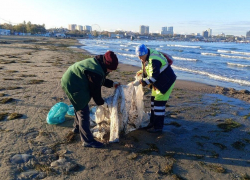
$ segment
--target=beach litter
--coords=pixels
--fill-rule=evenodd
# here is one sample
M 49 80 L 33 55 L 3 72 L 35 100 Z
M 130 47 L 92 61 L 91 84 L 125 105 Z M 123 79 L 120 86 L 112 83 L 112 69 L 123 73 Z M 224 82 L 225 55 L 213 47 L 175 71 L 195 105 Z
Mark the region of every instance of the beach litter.
M 24 163 L 29 161 L 29 159 L 30 159 L 34 156 L 27 154 L 17 154 L 15 155 L 10 159 L 11 163 L 20 164 L 20 163 Z
M 76 115 L 74 113 L 74 107 L 71 105 L 67 105 L 66 103 L 60 102 L 58 103 L 56 103 L 50 110 L 47 116 L 46 120 L 48 124 L 59 124 L 64 122 L 65 121 L 65 117 L 66 113 L 71 116 L 72 116 Z
M 55 161 L 54 160 L 51 164 L 51 168 L 52 167 L 56 169 L 62 169 L 64 171 L 68 172 L 74 170 L 78 165 L 75 163 L 71 162 L 67 160 L 63 157 L 59 157 L 59 159 Z
M 55 104 L 50 110 L 48 114 L 46 119 L 48 124 L 59 124 L 65 121 L 65 116 L 69 108 L 67 104 L 62 102 L 58 102 L 60 103 Z
M 44 172 L 40 172 L 35 170 L 29 170 L 25 172 L 23 172 L 20 174 L 20 178 L 18 179 L 22 180 L 26 179 L 24 180 L 35 179 L 42 179 L 46 177 L 48 175 Z

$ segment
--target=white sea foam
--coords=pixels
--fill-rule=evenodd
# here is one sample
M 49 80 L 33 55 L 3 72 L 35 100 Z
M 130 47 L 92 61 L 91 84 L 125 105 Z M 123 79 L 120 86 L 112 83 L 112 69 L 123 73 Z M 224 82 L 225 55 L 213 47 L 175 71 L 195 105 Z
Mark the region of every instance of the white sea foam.
M 250 67 L 250 65 L 246 65 L 242 64 L 231 63 L 227 62 L 228 65 L 232 66 L 245 67 Z
M 137 55 L 132 54 L 118 53 L 116 53 L 122 56 L 129 57 L 137 57 Z
M 197 61 L 197 59 L 187 58 L 179 57 L 175 56 L 171 56 L 176 60 L 180 60 L 191 61 Z
M 210 53 L 201 53 L 201 55 L 212 56 L 220 56 L 220 54 Z
M 238 54 L 246 55 L 250 55 L 250 52 L 246 52 L 234 51 L 221 50 L 217 50 L 218 52 L 225 53 Z
M 231 51 L 232 54 L 239 54 L 246 55 L 250 55 L 250 53 L 248 52 L 243 52 L 235 51 Z
M 250 61 L 250 57 L 238 56 L 233 56 L 222 54 L 219 55 L 222 57 L 229 58 L 242 59 L 249 59 Z
M 200 46 L 191 46 L 177 45 L 172 45 L 168 44 L 167 46 L 181 47 L 188 48 L 200 48 Z
M 248 86 L 250 85 L 250 81 L 243 80 L 237 79 L 233 79 L 226 77 L 221 76 L 213 74 L 203 71 L 192 70 L 190 69 L 179 67 L 172 65 L 173 68 L 179 70 L 193 73 L 198 74 L 204 75 L 209 77 L 213 79 L 215 79 L 223 81 L 237 83 L 243 85 L 248 85 Z

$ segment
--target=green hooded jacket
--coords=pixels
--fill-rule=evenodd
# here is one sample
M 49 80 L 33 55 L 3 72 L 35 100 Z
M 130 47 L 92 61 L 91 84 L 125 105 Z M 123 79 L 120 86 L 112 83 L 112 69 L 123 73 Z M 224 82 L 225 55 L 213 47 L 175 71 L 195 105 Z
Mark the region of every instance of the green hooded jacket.
M 105 79 L 105 73 L 102 68 L 99 62 L 97 60 L 96 62 L 94 58 L 90 58 L 77 62 L 70 66 L 64 74 L 61 80 L 61 85 L 64 91 L 67 95 L 69 99 L 74 107 L 76 111 L 78 111 L 82 109 L 88 104 L 91 99 L 90 91 L 88 81 L 88 79 L 85 73 L 86 70 L 92 72 L 99 74 L 102 78 L 102 82 L 101 82 L 100 86 L 104 83 Z

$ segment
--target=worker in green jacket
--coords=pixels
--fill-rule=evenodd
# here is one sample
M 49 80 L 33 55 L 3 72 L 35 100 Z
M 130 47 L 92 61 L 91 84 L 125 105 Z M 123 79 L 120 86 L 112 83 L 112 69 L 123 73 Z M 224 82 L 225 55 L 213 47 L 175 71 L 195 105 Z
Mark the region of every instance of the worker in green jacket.
M 144 44 L 136 46 L 136 54 L 142 62 L 142 70 L 138 71 L 136 75 L 142 74 L 142 78 L 139 82 L 144 86 L 148 86 L 152 89 L 151 100 L 151 114 L 150 121 L 149 125 L 145 129 L 151 133 L 155 133 L 162 132 L 163 127 L 164 123 L 165 107 L 171 93 L 173 89 L 175 80 L 176 80 L 176 76 L 173 71 L 170 65 L 172 64 L 171 56 L 146 47 Z
M 111 51 L 107 51 L 104 55 L 100 55 L 77 62 L 70 66 L 64 74 L 61 80 L 61 85 L 75 109 L 75 120 L 73 125 L 75 129 L 71 130 L 75 133 L 79 133 L 84 147 L 88 147 L 99 148 L 103 146 L 103 143 L 95 140 L 90 130 L 89 109 L 88 104 L 92 97 L 97 105 L 103 105 L 107 107 L 107 105 L 103 99 L 101 93 L 101 85 L 109 88 L 114 87 L 116 88 L 119 84 L 118 82 L 114 82 L 111 80 L 105 78 L 112 71 L 117 69 L 118 63 L 118 59 L 116 55 Z

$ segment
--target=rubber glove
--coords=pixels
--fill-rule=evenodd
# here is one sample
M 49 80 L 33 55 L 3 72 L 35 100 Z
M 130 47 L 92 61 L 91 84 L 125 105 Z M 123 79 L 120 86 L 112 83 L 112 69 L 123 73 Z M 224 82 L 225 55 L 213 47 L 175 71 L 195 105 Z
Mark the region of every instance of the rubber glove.
M 113 87 L 116 88 L 121 85 L 120 84 L 119 82 L 118 82 L 113 82 Z
M 140 71 L 136 73 L 136 76 L 138 76 L 142 75 L 142 72 Z
M 147 85 L 145 81 L 141 80 L 139 81 L 141 85 L 142 83 L 143 88 L 144 87 Z
M 108 109 L 108 105 L 105 101 L 104 104 L 102 106 L 106 109 Z

